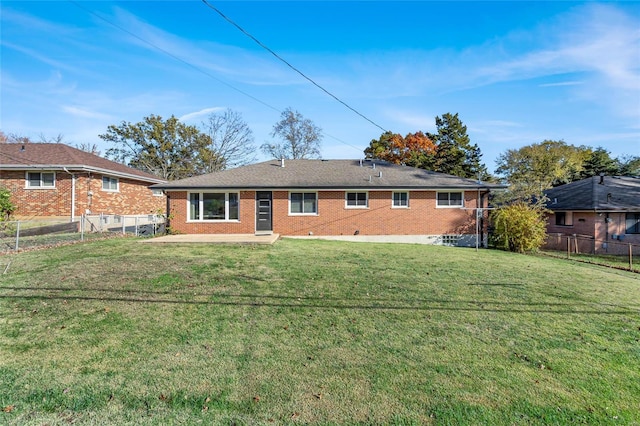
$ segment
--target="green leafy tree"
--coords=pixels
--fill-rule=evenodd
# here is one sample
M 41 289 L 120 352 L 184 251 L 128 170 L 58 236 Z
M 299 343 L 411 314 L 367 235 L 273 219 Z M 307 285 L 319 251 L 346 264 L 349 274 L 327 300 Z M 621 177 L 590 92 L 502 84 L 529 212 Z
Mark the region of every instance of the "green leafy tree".
M 151 173 L 163 179 L 174 180 L 201 174 L 207 171 L 207 165 L 216 154 L 211 151 L 211 140 L 209 136 L 201 132 L 194 126 L 185 125 L 173 116 L 166 120 L 159 116 L 153 115 L 144 118 L 142 122 L 136 123 L 123 122 L 118 126 L 110 125 L 105 134 L 99 135 L 102 139 L 113 144 L 106 152 L 107 158 L 126 164 L 134 168 Z
M 549 188 L 580 179 L 580 174 L 583 170 L 583 164 L 589 153 L 589 149 L 585 147 L 577 147 L 567 144 L 563 141 L 546 140 L 541 143 L 528 145 L 518 149 L 510 149 L 498 157 L 496 173 L 506 179 L 510 186 L 509 190 L 515 198 L 526 199 L 533 197 L 541 197 L 544 191 Z
M 465 178 L 471 178 L 487 180 L 489 174 L 485 166 L 481 161 L 482 154 L 477 144 L 471 144 L 469 136 L 467 134 L 467 128 L 458 117 L 458 113 L 454 114 L 447 113 L 435 118 L 437 134 L 428 134 L 428 137 L 437 144 L 437 148 L 434 161 L 433 170 L 439 172 L 459 176 Z
M 9 190 L 0 186 L 0 221 L 8 221 L 13 213 L 16 209 L 16 206 L 12 203 L 11 198 L 11 194 Z
M 310 120 L 305 118 L 297 111 L 287 108 L 281 115 L 281 120 L 274 125 L 271 136 L 282 140 L 278 143 L 266 143 L 261 146 L 262 151 L 273 158 L 299 159 L 320 158 L 320 146 L 322 138 L 322 130 Z
M 620 171 L 620 175 L 627 176 L 640 176 L 640 156 L 622 155 L 624 156 L 619 157 L 616 159 L 619 165 Z
M 615 160 L 610 157 L 610 154 L 605 148 L 599 147 L 594 150 L 590 150 L 582 166 L 582 170 L 580 173 L 580 178 L 586 178 L 602 174 L 607 175 L 618 175 L 620 172 L 620 164 Z
M 546 221 L 545 210 L 541 208 L 522 201 L 517 202 L 497 208 L 491 212 L 491 222 L 493 226 L 492 241 L 497 248 L 520 253 L 537 251 L 546 241 Z

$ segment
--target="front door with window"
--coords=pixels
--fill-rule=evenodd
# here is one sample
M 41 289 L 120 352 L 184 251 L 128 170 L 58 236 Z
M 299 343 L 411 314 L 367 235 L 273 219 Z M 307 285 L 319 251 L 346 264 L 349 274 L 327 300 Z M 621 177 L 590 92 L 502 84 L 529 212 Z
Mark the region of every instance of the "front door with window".
M 272 191 L 258 191 L 256 194 L 256 232 L 272 232 Z

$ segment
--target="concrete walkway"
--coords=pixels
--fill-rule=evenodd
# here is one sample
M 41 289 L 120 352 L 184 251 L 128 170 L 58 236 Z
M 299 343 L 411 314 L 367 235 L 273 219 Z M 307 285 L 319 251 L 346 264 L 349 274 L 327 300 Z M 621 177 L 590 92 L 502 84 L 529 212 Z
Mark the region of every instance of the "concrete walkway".
M 203 243 L 208 244 L 215 243 L 220 244 L 224 243 L 233 244 L 266 244 L 270 245 L 279 239 L 279 234 L 258 235 L 252 234 L 179 234 L 175 235 L 168 235 L 142 240 L 141 243 Z

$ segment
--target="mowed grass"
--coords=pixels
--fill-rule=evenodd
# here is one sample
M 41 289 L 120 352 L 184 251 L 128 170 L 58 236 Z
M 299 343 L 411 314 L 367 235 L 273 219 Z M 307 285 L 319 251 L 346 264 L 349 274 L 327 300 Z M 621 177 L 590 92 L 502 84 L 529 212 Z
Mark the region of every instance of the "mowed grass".
M 97 424 L 453 424 L 640 424 L 640 278 L 638 274 L 560 260 L 492 251 L 416 245 L 281 240 L 273 246 L 227 245 L 156 245 L 129 238 L 88 243 L 0 257 L 0 288 L 0 424 L 16 425 Z

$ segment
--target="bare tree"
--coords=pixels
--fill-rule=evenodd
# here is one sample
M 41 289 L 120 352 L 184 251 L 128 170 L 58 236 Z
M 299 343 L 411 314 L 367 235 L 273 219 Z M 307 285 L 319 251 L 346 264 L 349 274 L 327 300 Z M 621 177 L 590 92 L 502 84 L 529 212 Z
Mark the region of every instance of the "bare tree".
M 83 151 L 99 156 L 101 155 L 101 153 L 99 149 L 97 144 L 93 143 L 79 143 L 81 144 L 76 144 L 75 147 L 80 150 Z
M 256 159 L 253 132 L 242 118 L 241 114 L 230 109 L 226 109 L 223 113 L 213 113 L 208 116 L 206 121 L 202 123 L 202 131 L 209 136 L 211 143 L 208 151 L 213 154 L 204 159 L 205 167 L 204 172 L 208 173 L 244 165 L 254 162 Z
M 278 137 L 283 140 L 282 143 L 276 143 L 272 144 L 266 143 L 261 146 L 262 151 L 275 158 L 299 159 L 316 158 L 320 158 L 320 144 L 322 137 L 321 128 L 317 126 L 310 120 L 305 118 L 297 111 L 287 108 L 281 115 L 281 120 L 275 124 L 271 136 Z
M 64 135 L 60 133 L 58 135 L 51 137 L 47 137 L 44 133 L 40 133 L 38 136 L 41 143 L 64 143 Z

